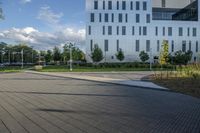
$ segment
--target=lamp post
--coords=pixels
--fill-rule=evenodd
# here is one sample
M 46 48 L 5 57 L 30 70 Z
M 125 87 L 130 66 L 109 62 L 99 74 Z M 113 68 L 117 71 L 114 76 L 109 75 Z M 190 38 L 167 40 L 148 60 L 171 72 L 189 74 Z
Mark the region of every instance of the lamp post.
M 21 67 L 23 70 L 24 66 L 24 59 L 23 55 L 24 53 L 24 49 L 22 49 L 21 54 L 22 62 Z
M 152 48 L 150 48 L 150 72 L 152 69 Z
M 73 71 L 72 64 L 73 60 L 72 59 L 72 43 L 70 43 L 70 71 L 72 72 Z

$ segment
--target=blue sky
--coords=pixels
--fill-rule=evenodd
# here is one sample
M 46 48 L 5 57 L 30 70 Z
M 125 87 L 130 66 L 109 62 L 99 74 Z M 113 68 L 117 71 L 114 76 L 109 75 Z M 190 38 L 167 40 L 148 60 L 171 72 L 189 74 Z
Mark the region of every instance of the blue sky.
M 5 41 L 15 43 L 26 43 L 30 45 L 34 46 L 39 49 L 47 48 L 51 48 L 56 45 L 60 45 L 59 46 L 68 41 L 74 41 L 80 45 L 84 45 L 85 23 L 84 25 L 85 17 L 85 0 L 1 0 L 2 1 L 2 5 L 5 17 L 6 20 L 0 21 L 0 41 Z

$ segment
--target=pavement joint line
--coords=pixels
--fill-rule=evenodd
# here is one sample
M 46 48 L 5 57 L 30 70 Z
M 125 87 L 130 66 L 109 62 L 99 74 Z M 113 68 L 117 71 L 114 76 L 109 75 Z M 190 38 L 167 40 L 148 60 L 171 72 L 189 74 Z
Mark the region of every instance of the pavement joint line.
M 142 89 L 157 90 L 161 91 L 174 92 L 166 88 L 158 86 L 157 84 L 156 87 L 145 86 L 133 84 L 129 84 L 120 82 L 114 82 L 118 80 L 119 81 L 120 79 L 115 80 L 117 79 L 112 80 L 114 81 L 97 80 L 98 79 L 99 79 L 98 77 L 86 76 L 91 78 L 89 79 L 81 78 L 77 76 L 76 77 L 74 76 L 65 75 L 61 75 L 50 73 L 41 72 L 31 71 L 25 71 L 25 73 L 29 73 L 39 75 L 49 76 L 61 78 L 69 78 L 79 80 L 89 81 L 96 82 L 111 84 L 119 85 L 123 86 L 134 87 L 138 87 Z M 138 82 L 145 83 L 150 83 L 154 85 L 156 84 L 146 81 L 140 81 Z M 131 80 L 130 80 L 130 82 L 135 82 Z M 94 78 L 97 78 L 95 81 Z M 101 78 L 104 79 L 106 78 Z M 84 77 L 86 77 L 85 75 Z

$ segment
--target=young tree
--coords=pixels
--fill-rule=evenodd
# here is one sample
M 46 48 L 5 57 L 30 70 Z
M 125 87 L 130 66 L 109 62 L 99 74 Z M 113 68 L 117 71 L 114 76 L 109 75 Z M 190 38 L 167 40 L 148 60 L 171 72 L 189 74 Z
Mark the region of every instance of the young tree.
M 162 48 L 160 53 L 159 62 L 161 65 L 167 64 L 169 55 L 169 48 L 168 41 L 166 40 L 164 40 L 161 48 Z
M 59 48 L 55 46 L 53 50 L 53 58 L 55 62 L 56 60 L 57 64 L 61 59 L 61 53 Z
M 47 50 L 45 57 L 45 60 L 48 64 L 49 63 L 51 62 L 53 58 L 53 54 L 51 50 Z
M 147 61 L 148 59 L 149 61 L 149 56 L 145 51 L 141 51 L 139 55 L 140 59 L 143 63 Z
M 120 61 L 123 61 L 125 57 L 124 54 L 124 53 L 121 48 L 116 54 L 116 56 L 115 54 L 116 58 Z
M 94 63 L 96 63 L 100 62 L 103 58 L 103 53 L 101 49 L 99 48 L 97 44 L 96 44 L 94 48 L 92 54 L 91 52 L 91 57 Z

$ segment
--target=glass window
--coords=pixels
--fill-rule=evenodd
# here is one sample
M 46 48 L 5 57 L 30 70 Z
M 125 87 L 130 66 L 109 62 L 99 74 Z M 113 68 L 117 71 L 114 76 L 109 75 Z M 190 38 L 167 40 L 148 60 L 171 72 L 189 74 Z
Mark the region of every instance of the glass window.
M 114 13 L 112 13 L 112 22 L 114 22 Z
M 122 26 L 122 35 L 126 35 L 126 26 Z
M 174 41 L 172 41 L 171 46 L 171 52 L 174 52 Z
M 91 13 L 90 18 L 90 22 L 94 22 L 95 20 L 95 14 L 93 13 Z
M 146 52 L 150 52 L 150 40 L 146 40 Z
M 192 45 L 191 43 L 193 42 L 189 41 L 189 51 L 191 51 L 192 47 L 191 49 Z
M 146 17 L 146 23 L 150 23 L 150 14 L 147 14 Z
M 119 26 L 117 26 L 117 35 L 119 35 Z
M 197 35 L 197 29 L 195 28 L 193 28 L 193 36 L 196 37 Z
M 119 10 L 119 1 L 117 1 L 117 10 Z
M 142 33 L 142 30 L 140 25 L 139 30 L 139 35 L 143 34 Z
M 172 27 L 168 27 L 168 36 L 172 36 Z
M 135 28 L 136 27 L 132 26 L 132 35 L 136 34 L 135 33 Z
M 196 43 L 196 52 L 199 52 L 199 45 L 197 40 Z
M 106 12 L 104 18 L 106 23 L 107 21 L 108 23 L 109 19 L 108 12 L 107 14 Z
M 161 41 L 157 40 L 157 52 L 161 51 L 160 50 L 160 42 Z
M 106 53 L 108 51 L 108 47 L 109 43 L 108 45 L 108 40 L 104 40 L 104 47 L 106 49 L 104 49 Z
M 179 27 L 179 36 L 183 36 L 183 28 L 181 27 Z
M 140 50 L 140 41 L 138 40 L 136 40 L 136 52 L 139 52 Z
M 165 36 L 165 27 L 163 27 L 163 36 Z
M 117 47 L 116 46 L 118 52 L 120 50 L 119 47 L 119 40 L 117 40 L 117 45 L 116 43 Z
M 98 8 L 98 1 L 96 1 L 98 0 L 94 1 L 94 9 L 97 10 Z
M 91 26 L 89 26 L 88 29 L 88 34 L 91 35 Z
M 128 21 L 128 14 L 126 14 L 125 18 L 126 20 L 126 24 Z
M 158 27 L 155 27 L 155 35 L 158 36 Z
M 108 26 L 108 35 L 112 35 L 112 26 Z
M 118 17 L 119 22 L 121 23 L 123 21 L 123 17 L 121 12 Z
M 102 16 L 100 12 L 99 14 L 99 22 L 103 21 L 102 20 Z
M 138 1 L 136 1 L 136 10 L 140 10 L 140 2 Z
M 143 35 L 146 36 L 147 34 L 147 27 L 143 27 Z
M 133 10 L 133 1 L 131 1 L 130 4 L 130 10 Z
M 186 52 L 186 41 L 182 41 L 182 51 L 185 52 Z
M 103 10 L 105 10 L 105 1 L 103 1 Z
M 122 1 L 122 10 L 126 10 L 126 1 Z
M 147 2 L 145 0 L 143 3 L 143 10 L 147 10 Z
M 136 23 L 140 23 L 140 14 L 136 14 Z
M 112 10 L 112 1 L 108 1 L 108 10 Z
M 105 35 L 105 26 L 103 26 L 103 35 Z
M 166 0 L 162 0 L 162 4 L 161 2 L 162 7 L 166 7 Z
M 90 40 L 90 50 L 93 51 L 93 40 Z
M 188 28 L 187 31 L 187 35 L 190 36 L 190 28 Z

